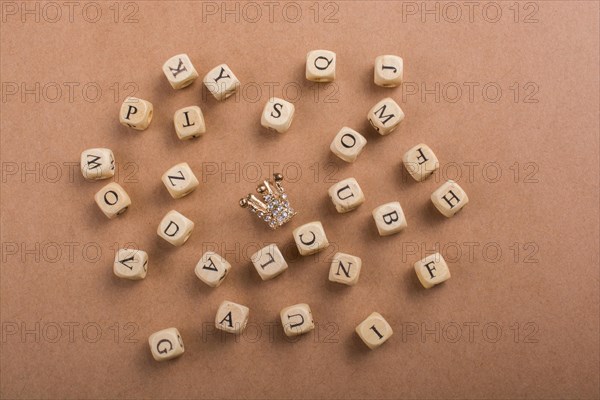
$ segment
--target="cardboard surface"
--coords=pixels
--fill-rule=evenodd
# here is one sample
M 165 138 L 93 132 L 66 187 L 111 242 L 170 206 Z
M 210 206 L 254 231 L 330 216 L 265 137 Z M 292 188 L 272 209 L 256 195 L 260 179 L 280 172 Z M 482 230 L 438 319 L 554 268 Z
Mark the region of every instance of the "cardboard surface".
M 273 3 L 132 1 L 65 4 L 38 2 L 2 2 L 1 30 L 1 223 L 2 261 L 0 291 L 2 328 L 0 397 L 4 398 L 598 398 L 599 394 L 598 153 L 599 65 L 598 2 L 383 2 Z M 84 182 L 77 166 L 81 150 L 100 146 L 113 149 L 118 164 L 116 180 L 126 189 L 134 202 L 127 213 L 110 222 L 94 204 L 93 195 L 107 182 Z M 237 204 L 239 199 L 275 170 L 286 174 L 285 186 L 299 213 L 286 227 L 273 232 Z M 125 282 L 112 275 L 114 250 L 132 242 L 149 253 L 149 271 L 145 281 Z M 442 163 L 441 171 L 421 184 L 414 183 L 400 164 L 403 152 L 420 142 L 430 145 Z M 295 102 L 297 116 L 287 134 L 271 134 L 260 127 L 260 113 L 270 92 Z M 402 106 L 407 117 L 395 133 L 379 138 L 364 118 L 371 105 L 390 95 Z M 204 89 L 200 79 L 208 70 L 225 61 L 243 83 L 239 96 L 218 104 Z M 444 219 L 431 205 L 429 195 L 449 177 L 459 181 L 471 201 L 454 219 Z M 337 77 L 334 85 L 317 85 L 304 80 L 304 55 L 317 47 L 337 52 Z M 453 276 L 440 287 L 422 289 L 411 265 L 439 245 Z M 237 338 L 213 330 L 216 308 L 225 298 L 250 307 L 250 321 L 245 335 Z M 283 307 L 302 302 L 310 304 L 318 328 L 292 342 L 284 338 L 278 315 Z M 172 326 L 179 328 L 186 347 L 184 356 L 161 365 L 152 359 L 146 340 L 151 333 Z M 313 220 L 321 220 L 332 246 L 315 256 L 299 257 L 293 246 L 292 228 Z M 134 131 L 118 124 L 119 103 L 130 93 L 153 102 L 155 118 L 147 131 Z M 290 268 L 273 281 L 262 282 L 248 259 L 260 245 L 278 242 Z M 176 249 L 157 237 L 156 228 L 163 215 L 174 208 L 196 222 L 196 229 L 185 246 Z M 196 141 L 179 142 L 171 125 L 174 110 L 194 103 L 203 109 L 208 132 Z M 184 199 L 172 200 L 159 178 L 170 166 L 187 161 L 200 179 L 200 188 Z M 351 176 L 358 180 L 367 200 L 358 210 L 338 215 L 326 194 L 331 183 Z M 160 69 L 164 61 L 181 51 L 188 53 L 201 77 L 190 88 L 173 91 Z M 355 164 L 346 164 L 329 153 L 329 143 L 343 125 L 361 131 L 369 142 Z M 233 265 L 221 287 L 212 290 L 193 275 L 195 264 L 206 249 L 219 252 Z M 371 214 L 373 208 L 388 201 L 401 201 L 409 227 L 397 236 L 379 238 Z M 370 352 L 353 329 L 374 310 L 382 314 L 394 329 L 393 337 L 379 349 Z M 404 58 L 405 84 L 389 90 L 373 85 L 373 61 L 380 54 L 398 54 Z M 330 258 L 339 250 L 363 258 L 361 278 L 354 288 L 327 281 Z

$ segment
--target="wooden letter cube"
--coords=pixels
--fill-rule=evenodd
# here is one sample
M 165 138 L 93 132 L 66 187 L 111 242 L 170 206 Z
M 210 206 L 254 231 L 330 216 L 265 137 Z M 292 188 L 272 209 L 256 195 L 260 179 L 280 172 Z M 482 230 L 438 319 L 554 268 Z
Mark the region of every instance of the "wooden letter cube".
M 181 89 L 186 87 L 193 83 L 198 78 L 198 74 L 187 54 L 180 54 L 172 57 L 164 63 L 162 69 L 169 82 L 174 89 Z
M 399 202 L 391 202 L 382 205 L 374 209 L 372 213 L 374 219 L 380 236 L 388 236 L 399 232 L 408 226 L 401 206 Z
M 403 157 L 403 162 L 406 169 L 415 180 L 419 182 L 424 180 L 432 174 L 440 166 L 437 158 L 433 151 L 426 145 L 421 143 L 415 146 L 406 152 Z
M 288 265 L 276 244 L 269 244 L 251 256 L 251 260 L 262 280 L 268 280 L 274 278 L 284 272 L 288 267 Z
M 207 251 L 203 255 L 195 267 L 195 273 L 197 277 L 210 287 L 218 287 L 228 274 L 231 267 L 230 263 L 227 260 L 216 253 L 211 251 Z
M 93 149 L 88 149 L 82 152 L 80 162 L 81 172 L 85 179 L 92 180 L 97 180 L 106 179 L 114 176 L 115 170 L 115 162 L 113 153 L 110 149 L 104 148 L 91 148 Z
M 375 61 L 374 74 L 374 81 L 376 85 L 384 87 L 395 87 L 401 85 L 403 78 L 403 60 L 401 57 L 393 55 L 383 55 L 377 57 Z
M 295 108 L 293 104 L 280 98 L 274 97 L 269 99 L 264 108 L 261 119 L 261 125 L 266 128 L 281 133 L 286 132 L 289 128 L 292 122 L 294 116 Z
M 376 312 L 375 311 L 356 327 L 356 332 L 362 340 L 370 349 L 374 349 L 378 347 L 388 340 L 392 336 L 393 332 L 391 327 L 383 317 L 382 315 Z
M 119 184 L 112 182 L 105 186 L 95 194 L 95 201 L 103 213 L 110 219 L 114 218 L 119 215 L 125 212 L 131 204 L 131 199 L 125 191 Z
M 219 307 L 215 319 L 215 327 L 226 332 L 235 334 L 240 333 L 244 330 L 247 324 L 249 316 L 249 308 L 245 306 L 229 301 L 223 301 Z
M 444 259 L 440 253 L 435 253 L 419 261 L 414 264 L 415 271 L 420 282 L 426 288 L 430 288 L 449 279 L 451 277 L 449 269 Z
M 175 210 L 171 210 L 162 219 L 157 230 L 158 235 L 165 240 L 175 246 L 181 246 L 188 240 L 194 228 L 194 222 L 190 220 Z
M 362 151 L 367 142 L 367 140 L 359 133 L 352 129 L 344 126 L 337 134 L 330 145 L 330 150 L 337 156 L 344 161 L 351 163 L 355 161 L 358 156 Z
M 141 250 L 131 249 L 119 249 L 116 253 L 113 267 L 113 271 L 116 276 L 127 279 L 136 280 L 144 279 L 147 273 L 148 257 L 147 253 Z
M 174 115 L 174 126 L 178 137 L 182 140 L 187 140 L 195 138 L 203 134 L 206 130 L 204 118 L 201 109 L 197 106 L 189 106 L 176 111 Z
M 300 335 L 308 332 L 314 329 L 315 326 L 310 308 L 308 304 L 302 303 L 284 308 L 280 313 L 282 323 L 284 332 L 288 337 Z
M 226 99 L 235 93 L 238 89 L 241 83 L 226 64 L 221 64 L 210 71 L 203 79 L 204 84 L 217 100 L 221 101 Z
M 404 118 L 404 113 L 396 102 L 390 98 L 385 98 L 372 107 L 368 114 L 367 118 L 374 129 L 381 135 L 387 135 L 397 128 L 397 127 Z
M 183 197 L 192 192 L 200 183 L 193 173 L 190 167 L 187 163 L 183 162 L 174 166 L 162 175 L 162 181 L 172 197 L 175 199 Z
M 120 123 L 131 128 L 138 130 L 145 130 L 149 125 L 152 120 L 153 114 L 153 105 L 148 101 L 133 97 L 127 97 L 120 107 Z
M 149 338 L 149 344 L 153 358 L 157 361 L 163 361 L 172 359 L 181 356 L 184 352 L 184 345 L 179 331 L 175 328 L 169 328 L 153 333 Z
M 467 195 L 461 187 L 456 182 L 449 180 L 432 193 L 431 200 L 438 211 L 446 217 L 451 217 L 463 208 L 467 204 L 469 200 Z
M 294 229 L 293 234 L 296 245 L 300 254 L 304 256 L 316 253 L 328 247 L 329 243 L 326 236 L 322 225 L 320 221 L 313 221 Z
M 333 185 L 329 188 L 328 193 L 338 213 L 345 213 L 355 209 L 364 203 L 365 199 L 364 195 L 358 183 L 355 178 L 347 178 Z
M 307 53 L 306 64 L 306 79 L 310 81 L 319 82 L 330 82 L 335 79 L 336 71 L 336 55 L 334 52 L 326 50 L 314 50 Z
M 353 256 L 349 254 L 338 252 L 333 257 L 329 272 L 329 281 L 335 282 L 351 286 L 355 285 L 358 281 L 361 269 L 362 261 L 359 257 Z

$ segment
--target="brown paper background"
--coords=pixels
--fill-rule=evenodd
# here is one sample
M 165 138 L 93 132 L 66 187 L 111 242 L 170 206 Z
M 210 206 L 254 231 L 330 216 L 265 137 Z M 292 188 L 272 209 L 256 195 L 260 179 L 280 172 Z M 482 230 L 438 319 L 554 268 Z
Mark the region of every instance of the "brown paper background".
M 1 34 L 1 83 L 2 228 L 1 311 L 2 326 L 1 397 L 8 398 L 595 398 L 599 397 L 598 184 L 599 37 L 598 3 L 557 1 L 521 3 L 516 23 L 513 2 L 497 2 L 503 13 L 496 23 L 482 17 L 486 2 L 477 2 L 472 22 L 465 4 L 459 21 L 445 2 L 322 2 L 316 23 L 313 3 L 295 3 L 303 12 L 297 23 L 287 22 L 280 12 L 289 3 L 277 2 L 273 22 L 261 2 L 262 18 L 255 23 L 243 3 L 227 3 L 230 10 L 237 6 L 241 17 L 203 14 L 203 2 L 138 1 L 118 4 L 120 23 L 114 23 L 113 3 L 97 3 L 103 14 L 95 24 L 83 20 L 81 1 L 71 22 L 65 5 L 57 23 L 3 11 Z M 299 169 L 299 181 L 285 184 L 300 214 L 284 228 L 273 232 L 237 206 L 238 199 L 257 186 L 248 176 L 256 162 L 265 178 L 275 161 L 291 176 Z M 401 154 L 420 141 L 432 146 L 450 177 L 461 171 L 461 183 L 471 200 L 458 216 L 446 220 L 433 209 L 428 196 L 445 178 L 441 173 L 418 185 L 402 174 Z M 92 197 L 106 182 L 85 182 L 76 167 L 71 180 L 65 163 L 77 163 L 82 149 L 101 146 L 112 148 L 121 167 L 118 179 L 134 201 L 128 213 L 110 222 L 98 210 Z M 181 51 L 189 54 L 201 77 L 216 64 L 227 62 L 244 85 L 245 95 L 221 103 L 202 95 L 201 80 L 181 91 L 172 90 L 161 71 L 162 62 Z M 271 84 L 279 97 L 284 85 L 302 88 L 291 130 L 279 136 L 260 128 L 260 114 Z M 143 282 L 122 282 L 111 274 L 115 243 L 134 242 L 150 254 L 149 273 Z M 226 299 L 250 306 L 253 329 L 236 343 L 231 335 L 222 338 L 210 329 L 218 304 Z M 420 287 L 411 265 L 437 243 L 445 250 L 453 278 L 443 285 L 427 291 Z M 130 81 L 137 85 L 136 95 L 154 103 L 154 122 L 142 133 L 118 125 L 118 110 Z M 320 327 L 292 344 L 284 339 L 277 315 L 284 306 L 307 301 Z M 275 280 L 262 282 L 247 259 L 258 243 L 280 243 L 291 268 Z M 331 49 L 338 54 L 336 86 L 320 87 L 304 80 L 304 54 L 313 48 Z M 197 279 L 192 270 L 203 251 L 216 244 L 234 268 L 220 288 L 210 289 Z M 364 118 L 371 105 L 387 95 L 397 100 L 407 115 L 399 130 L 379 138 Z M 293 249 L 292 228 L 315 219 L 321 219 L 332 246 L 320 255 L 300 258 Z M 153 331 L 172 326 L 181 331 L 187 350 L 179 360 L 160 364 L 152 361 L 146 339 Z M 357 178 L 368 200 L 357 211 L 337 215 L 326 194 L 332 182 L 351 176 Z M 176 209 L 196 222 L 195 232 L 182 248 L 172 248 L 155 234 L 158 222 L 169 209 Z M 336 250 L 362 256 L 364 268 L 357 286 L 349 288 L 327 282 L 328 261 Z M 173 201 L 159 179 L 166 168 L 186 160 L 202 182 L 196 193 Z M 171 125 L 174 110 L 192 104 L 201 105 L 209 131 L 197 141 L 179 142 Z M 354 327 L 374 310 L 383 314 L 396 332 L 382 348 L 370 352 L 354 334 Z M 410 226 L 400 235 L 378 238 L 370 213 L 379 204 L 397 200 L 402 204 Z M 376 55 L 399 54 L 405 59 L 405 87 L 385 90 L 372 84 L 372 66 Z M 329 142 L 344 124 L 363 132 L 369 142 L 356 163 L 346 164 L 329 153 Z M 103 90 L 97 102 L 84 99 L 81 89 L 92 81 Z M 21 84 L 40 85 L 40 99 L 21 95 Z M 485 163 L 497 163 L 502 174 L 494 184 L 495 169 L 482 173 Z M 121 22 L 137 6 L 136 23 Z M 56 102 L 51 82 L 64 89 Z M 336 23 L 323 21 L 337 6 Z M 439 17 L 413 10 L 439 9 Z M 439 95 L 422 93 L 439 83 Z M 493 103 L 494 87 L 502 88 L 501 98 Z M 456 86 L 463 88 L 462 97 L 453 102 Z M 70 100 L 66 84 L 78 84 Z M 502 251 L 501 260 L 493 262 L 496 247 Z M 34 255 L 15 249 L 15 245 L 34 250 Z M 202 174 L 216 165 L 217 175 Z M 75 243 L 72 259 L 66 243 Z M 513 163 L 521 170 L 516 183 Z M 53 182 L 58 163 L 62 175 Z M 467 84 L 476 88 L 470 100 Z M 511 85 L 521 88 L 518 100 Z M 458 325 L 461 337 L 452 343 Z M 466 165 L 474 165 L 473 180 Z M 121 89 L 114 99 L 114 82 Z M 490 20 L 496 10 L 486 7 Z

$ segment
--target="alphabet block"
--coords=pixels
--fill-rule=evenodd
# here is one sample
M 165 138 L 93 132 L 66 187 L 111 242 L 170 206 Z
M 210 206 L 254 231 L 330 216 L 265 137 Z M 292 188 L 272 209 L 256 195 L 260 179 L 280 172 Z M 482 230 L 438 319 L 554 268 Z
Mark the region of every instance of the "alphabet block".
M 315 326 L 310 308 L 308 304 L 302 303 L 284 308 L 280 313 L 280 315 L 284 332 L 288 337 L 300 335 L 308 332 L 314 329 Z
M 186 87 L 193 83 L 198 78 L 198 74 L 187 54 L 180 54 L 172 57 L 165 62 L 162 68 L 164 73 L 173 89 L 181 89 Z
M 131 204 L 131 199 L 122 187 L 118 184 L 114 182 L 111 182 L 95 194 L 95 201 L 103 213 L 110 219 L 112 219 L 126 211 Z
M 141 250 L 131 249 L 119 249 L 116 253 L 113 266 L 113 272 L 117 277 L 133 280 L 145 279 L 147 273 L 148 259 L 147 253 Z
M 268 280 L 274 278 L 284 272 L 288 267 L 288 265 L 276 244 L 270 244 L 261 249 L 251 256 L 251 260 L 262 280 Z
M 451 180 L 449 180 L 432 193 L 431 200 L 438 211 L 447 218 L 451 217 L 463 208 L 469 201 L 467 194 L 457 183 Z
M 397 103 L 389 97 L 382 100 L 372 107 L 367 117 L 372 127 L 381 135 L 387 135 L 397 128 L 400 123 L 404 118 L 405 115 Z
M 153 105 L 148 101 L 133 97 L 127 97 L 122 104 L 120 110 L 120 123 L 131 128 L 138 130 L 145 130 L 149 125 L 152 120 L 153 114 Z
M 207 251 L 202 256 L 195 268 L 195 273 L 197 277 L 210 287 L 218 287 L 223 281 L 229 272 L 231 266 L 229 262 L 218 254 L 211 251 Z
M 235 334 L 240 333 L 244 330 L 247 324 L 249 316 L 249 308 L 245 306 L 229 301 L 223 301 L 219 307 L 215 319 L 215 327 L 226 332 Z
M 374 312 L 357 326 L 355 331 L 365 344 L 372 350 L 378 347 L 387 341 L 392 336 L 393 332 L 391 327 L 381 314 Z
M 175 246 L 181 246 L 188 240 L 194 228 L 194 222 L 184 216 L 175 210 L 171 210 L 162 219 L 157 230 L 158 235 L 165 240 Z
M 204 84 L 217 100 L 221 101 L 226 99 L 235 93 L 238 89 L 240 85 L 240 82 L 231 70 L 226 64 L 221 64 L 211 70 L 203 79 Z
M 115 170 L 115 162 L 113 153 L 110 149 L 104 148 L 93 148 L 82 151 L 80 163 L 81 172 L 85 179 L 90 180 L 100 180 L 109 178 L 114 176 Z
M 335 79 L 336 71 L 336 53 L 326 50 L 314 50 L 307 53 L 306 64 L 306 79 L 310 81 L 319 82 L 330 82 Z
M 183 197 L 192 192 L 200 183 L 193 173 L 190 167 L 186 162 L 175 165 L 162 175 L 162 181 L 172 197 L 175 199 Z
M 329 188 L 328 193 L 338 213 L 345 213 L 355 209 L 364 203 L 365 199 L 364 195 L 356 179 L 351 177 L 334 184 Z
M 268 100 L 263 110 L 261 120 L 261 125 L 266 128 L 281 133 L 286 132 L 289 128 L 292 122 L 294 116 L 295 108 L 293 104 L 280 98 L 273 97 Z
M 344 161 L 351 163 L 355 161 L 358 156 L 362 151 L 367 142 L 367 140 L 359 133 L 352 129 L 344 126 L 337 134 L 330 145 L 330 150 L 337 156 Z
M 329 244 L 322 225 L 320 221 L 313 221 L 294 229 L 293 234 L 295 242 L 299 252 L 302 256 L 313 254 L 327 248 Z
M 351 286 L 355 285 L 358 281 L 362 264 L 361 258 L 348 254 L 339 252 L 334 255 L 332 260 L 329 272 L 329 279 L 331 282 L 335 282 Z
M 435 253 L 415 263 L 414 266 L 415 271 L 419 280 L 423 286 L 428 289 L 447 280 L 451 277 L 449 269 L 444 259 L 440 253 Z
M 184 345 L 179 331 L 175 327 L 169 328 L 153 333 L 149 338 L 149 345 L 153 358 L 157 361 L 164 361 L 179 357 L 184 353 Z
M 413 147 L 404 154 L 403 159 L 404 166 L 409 173 L 416 181 L 421 182 L 431 175 L 433 172 L 439 168 L 439 163 L 436 156 L 429 146 L 422 143 Z
M 403 78 L 403 60 L 401 57 L 393 55 L 383 55 L 377 57 L 375 61 L 374 74 L 374 81 L 376 85 L 384 87 L 395 87 L 401 85 Z
M 190 106 L 177 110 L 174 114 L 174 125 L 177 135 L 180 140 L 187 140 L 196 138 L 203 134 L 206 130 L 204 118 L 200 107 L 196 106 Z
M 374 209 L 372 213 L 374 219 L 380 236 L 388 236 L 399 232 L 408 226 L 401 206 L 399 202 L 391 202 L 382 205 Z

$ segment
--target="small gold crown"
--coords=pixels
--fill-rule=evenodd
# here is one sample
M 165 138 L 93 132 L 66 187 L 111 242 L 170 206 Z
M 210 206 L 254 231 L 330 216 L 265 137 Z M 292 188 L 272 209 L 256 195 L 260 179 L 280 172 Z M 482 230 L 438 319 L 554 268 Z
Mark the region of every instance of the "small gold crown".
M 283 180 L 283 175 L 279 173 L 273 174 L 274 182 L 265 179 L 262 184 L 257 187 L 256 191 L 262 195 L 262 201 L 253 194 L 249 194 L 239 202 L 240 206 L 244 208 L 248 208 L 260 218 L 268 224 L 270 228 L 275 229 L 283 225 L 296 215 L 296 211 L 290 206 L 287 194 L 281 183 Z

